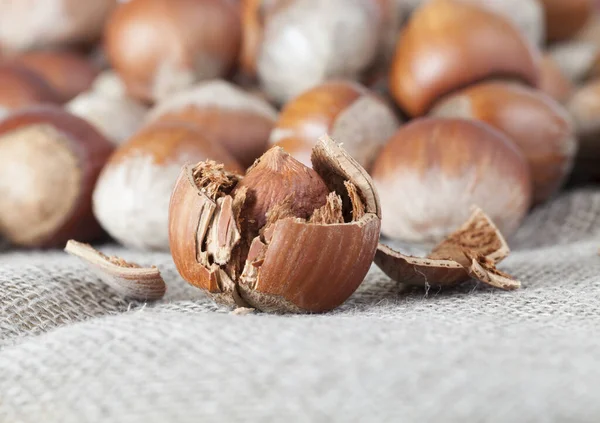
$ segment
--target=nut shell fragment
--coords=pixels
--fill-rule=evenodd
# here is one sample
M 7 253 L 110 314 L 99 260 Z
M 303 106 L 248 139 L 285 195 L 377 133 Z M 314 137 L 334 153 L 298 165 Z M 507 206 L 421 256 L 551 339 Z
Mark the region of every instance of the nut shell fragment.
M 501 234 L 492 222 L 481 209 L 475 208 L 469 220 L 461 227 L 440 244 L 425 258 L 415 257 L 402 254 L 382 244 L 379 245 L 375 258 L 375 263 L 391 278 L 396 281 L 407 285 L 428 287 L 433 286 L 445 287 L 458 285 L 472 277 L 487 285 L 504 290 L 512 290 L 520 287 L 520 282 L 510 276 L 496 269 L 495 265 L 505 258 L 509 253 L 509 247 Z
M 66 252 L 82 259 L 95 274 L 104 282 L 124 297 L 135 300 L 146 301 L 162 299 L 166 291 L 166 286 L 158 268 L 154 267 L 145 268 L 133 263 L 129 263 L 124 260 L 117 257 L 109 257 L 96 250 L 88 244 L 81 243 L 73 240 L 69 240 L 65 248 Z

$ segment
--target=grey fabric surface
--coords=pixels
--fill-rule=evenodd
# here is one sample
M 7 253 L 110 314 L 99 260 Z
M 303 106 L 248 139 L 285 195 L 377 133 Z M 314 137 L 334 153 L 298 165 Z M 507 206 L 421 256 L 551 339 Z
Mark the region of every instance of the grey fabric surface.
M 600 191 L 582 190 L 566 194 L 534 212 L 511 242 L 514 252 L 501 267 L 523 280 L 522 290 L 504 293 L 468 283 L 451 291 L 404 291 L 374 268 L 352 299 L 333 314 L 310 316 L 234 315 L 179 279 L 168 254 L 135 252 L 108 245 L 103 251 L 145 264 L 159 265 L 169 286 L 165 300 L 150 305 L 124 301 L 97 280 L 78 260 L 61 252 L 0 252 L 0 422 L 162 422 L 235 421 L 366 422 L 600 422 L 600 256 Z

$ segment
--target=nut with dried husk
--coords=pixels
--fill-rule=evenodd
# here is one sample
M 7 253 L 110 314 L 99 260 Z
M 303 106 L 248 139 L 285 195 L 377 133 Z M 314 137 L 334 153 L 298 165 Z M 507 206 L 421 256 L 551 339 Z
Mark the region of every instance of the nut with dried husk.
M 218 301 L 273 312 L 326 312 L 342 304 L 362 282 L 371 264 L 377 247 L 380 225 L 379 199 L 365 170 L 330 138 L 323 138 L 314 148 L 312 156 L 313 169 L 304 166 L 278 147 L 271 149 L 251 167 L 244 178 L 226 172 L 220 164 L 208 161 L 184 167 L 171 197 L 169 223 L 171 252 L 178 270 L 186 281 L 205 290 Z
M 148 301 L 161 299 L 164 295 L 166 291 L 166 286 L 158 268 L 154 266 L 150 267 L 142 267 L 134 263 L 128 262 L 121 258 L 112 256 L 112 258 L 96 250 L 88 244 L 81 243 L 73 240 L 69 240 L 65 248 L 66 252 L 79 258 L 105 283 L 116 291 L 122 296 L 133 300 Z
M 374 93 L 357 83 L 350 81 L 331 81 L 319 85 L 305 92 L 286 104 L 270 137 L 270 143 L 283 148 L 306 166 L 310 166 L 310 156 L 317 139 L 324 134 L 329 133 L 336 139 L 344 140 L 344 148 L 363 167 L 368 170 L 380 149 L 396 131 L 400 124 L 391 107 Z
M 520 283 L 511 276 L 497 269 L 495 265 L 508 256 L 510 250 L 502 235 L 487 215 L 480 208 L 475 208 L 467 222 L 434 248 L 432 252 L 424 258 L 405 255 L 395 251 L 383 244 L 379 245 L 375 258 L 375 262 L 390 278 L 405 285 L 423 287 L 448 287 L 455 286 L 472 278 L 492 287 L 507 290 L 512 290 L 520 287 Z

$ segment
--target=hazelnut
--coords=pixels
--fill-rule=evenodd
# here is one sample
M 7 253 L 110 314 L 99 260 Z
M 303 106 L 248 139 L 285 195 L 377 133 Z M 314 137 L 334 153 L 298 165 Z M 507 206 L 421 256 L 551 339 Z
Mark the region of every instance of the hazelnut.
M 142 125 L 148 109 L 139 102 L 131 98 L 119 88 L 120 84 L 117 76 L 110 72 L 101 74 L 95 81 L 91 90 L 82 93 L 65 105 L 66 109 L 72 113 L 83 118 L 93 125 L 111 141 L 115 144 L 121 144 L 133 135 Z
M 101 234 L 101 229 L 93 217 L 91 201 L 93 188 L 102 167 L 112 151 L 112 145 L 92 127 L 83 120 L 64 111 L 56 106 L 41 106 L 15 112 L 0 123 L 0 157 L 2 161 L 0 168 L 0 234 L 16 245 L 31 247 L 48 247 L 63 246 L 71 237 L 91 242 Z
M 19 0 L 17 1 L 3 1 L 0 5 L 0 49 L 10 53 L 38 48 L 55 47 L 67 44 L 79 44 L 93 42 L 99 40 L 105 20 L 116 4 L 116 0 L 95 0 L 91 1 L 73 0 Z
M 119 6 L 111 16 L 107 25 L 105 35 L 106 53 L 114 69 L 119 73 L 126 85 L 130 94 L 145 101 L 152 101 L 163 98 L 175 91 L 185 89 L 197 81 L 225 75 L 232 67 L 237 57 L 240 43 L 240 24 L 239 7 L 228 0 L 132 0 Z
M 540 76 L 539 89 L 560 103 L 564 103 L 569 99 L 575 88 L 574 84 L 572 82 L 563 72 L 554 59 L 550 54 L 545 54 L 543 57 L 540 68 Z
M 186 163 L 210 158 L 223 162 L 232 171 L 241 172 L 240 168 L 233 158 L 219 146 L 208 140 L 201 131 L 189 124 L 169 122 L 163 122 L 145 127 L 117 149 L 104 168 L 97 182 L 93 197 L 93 206 L 95 214 L 101 224 L 110 235 L 124 245 L 140 249 L 151 249 L 164 250 L 168 249 L 168 205 L 170 195 L 182 165 Z
M 543 46 L 546 37 L 545 16 L 545 10 L 540 0 L 461 0 L 484 7 L 501 15 L 512 22 L 522 33 L 531 44 L 535 46 Z
M 381 148 L 394 133 L 400 124 L 392 109 L 380 98 L 360 84 L 349 81 L 330 81 L 317 86 L 303 93 L 285 105 L 270 138 L 270 143 L 282 147 L 306 166 L 310 166 L 310 155 L 318 137 L 329 132 L 335 139 L 344 140 L 344 148 L 362 167 L 369 169 L 375 157 Z
M 410 241 L 437 242 L 465 221 L 472 206 L 477 205 L 497 224 L 502 233 L 509 235 L 516 230 L 531 205 L 532 183 L 528 164 L 516 146 L 505 134 L 483 122 L 458 119 L 432 118 L 420 118 L 412 121 L 399 129 L 377 158 L 372 171 L 374 183 L 380 195 L 383 219 L 381 232 L 388 237 Z
M 592 15 L 593 9 L 592 0 L 541 0 L 545 10 L 547 38 L 547 41 L 552 42 L 565 40 L 570 38 L 583 28 Z
M 255 67 L 264 90 L 276 103 L 284 103 L 304 91 L 328 79 L 346 78 L 358 79 L 376 59 L 384 25 L 384 18 L 380 0 L 281 0 L 273 2 L 263 1 L 249 6 L 260 16 L 244 14 L 245 37 L 246 45 L 242 61 L 250 72 Z
M 89 89 L 92 83 L 98 74 L 98 70 L 86 57 L 70 51 L 38 51 L 23 54 L 15 58 L 15 62 L 29 69 L 43 77 L 58 94 L 62 102 L 66 102 L 80 93 Z
M 156 121 L 178 121 L 192 123 L 198 126 L 205 135 L 221 145 L 241 164 L 245 167 L 249 166 L 268 148 L 268 138 L 277 117 L 277 111 L 266 101 L 239 88 L 234 85 L 222 80 L 213 80 L 198 84 L 190 89 L 172 96 L 157 104 L 150 112 L 147 120 L 151 122 Z
M 21 66 L 8 64 L 2 64 L 0 67 L 0 119 L 14 110 L 42 103 L 55 103 L 59 101 L 58 96 L 45 80 L 33 72 Z
M 182 170 L 171 199 L 169 220 L 171 252 L 177 268 L 183 278 L 191 284 L 203 289 L 218 301 L 266 311 L 285 312 L 324 312 L 339 306 L 356 290 L 368 272 L 376 250 L 380 224 L 379 200 L 368 175 L 343 149 L 330 139 L 325 138 L 315 146 L 312 157 L 313 172 L 276 147 L 266 153 L 268 163 L 260 161 L 248 173 L 254 182 L 225 172 L 220 164 L 209 161 L 186 167 Z M 247 207 L 254 202 L 261 205 L 259 216 L 267 215 L 263 228 L 247 219 L 259 208 Z M 273 163 L 283 164 L 279 172 L 273 172 Z M 274 190 L 265 190 L 262 185 L 266 179 Z M 255 175 L 262 168 L 265 172 L 262 177 Z
M 414 13 L 399 38 L 390 74 L 390 84 L 391 92 L 398 104 L 411 116 L 417 116 L 425 114 L 437 99 L 457 89 L 482 80 L 499 77 L 511 77 L 535 86 L 538 82 L 538 56 L 532 46 L 512 24 L 501 16 L 482 7 L 458 0 L 435 0 L 425 4 Z
M 575 182 L 587 182 L 591 180 L 600 181 L 600 79 L 596 79 L 577 89 L 567 104 L 567 109 L 573 118 L 579 137 L 580 146 L 575 165 L 573 180 Z
M 319 136 L 329 133 L 336 139 L 343 140 L 345 150 L 365 168 L 369 169 L 375 157 L 380 149 L 394 133 L 399 126 L 399 122 L 393 111 L 384 101 L 364 87 L 357 83 L 349 81 L 331 81 L 319 85 L 303 93 L 285 105 L 270 138 L 270 143 L 280 146 L 306 166 L 310 166 L 310 154 Z
M 568 113 L 561 105 L 542 92 L 516 83 L 496 81 L 477 84 L 460 91 L 439 102 L 431 112 L 431 116 L 475 119 L 485 122 L 506 134 L 519 148 L 529 163 L 533 184 L 533 200 L 535 204 L 542 203 L 558 191 L 571 171 L 578 144 L 574 126 Z

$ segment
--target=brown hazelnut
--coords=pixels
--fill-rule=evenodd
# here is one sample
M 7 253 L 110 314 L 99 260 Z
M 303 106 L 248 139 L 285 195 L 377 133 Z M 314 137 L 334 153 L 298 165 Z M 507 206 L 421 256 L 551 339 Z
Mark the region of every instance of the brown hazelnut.
M 410 241 L 429 242 L 438 242 L 466 220 L 472 206 L 478 205 L 498 226 L 503 234 L 510 235 L 516 230 L 531 205 L 532 183 L 528 164 L 516 146 L 505 134 L 483 122 L 458 119 L 432 118 L 421 118 L 412 121 L 399 129 L 377 158 L 372 171 L 373 179 L 381 198 L 382 216 L 382 233 L 388 237 Z
M 425 114 L 437 99 L 455 90 L 485 79 L 500 77 L 516 78 L 534 86 L 538 83 L 538 56 L 532 46 L 510 22 L 501 16 L 484 8 L 458 0 L 435 0 L 425 4 L 414 13 L 399 38 L 390 74 L 390 84 L 391 92 L 398 104 L 411 116 L 417 116 Z
M 578 154 L 576 160 L 573 180 L 576 182 L 600 181 L 600 79 L 595 79 L 576 90 L 576 91 L 567 104 L 567 108 L 574 120 L 579 138 L 580 145 Z
M 533 184 L 533 202 L 538 204 L 548 199 L 560 189 L 572 168 L 578 145 L 575 128 L 568 113 L 559 103 L 540 91 L 512 82 L 493 81 L 477 84 L 460 91 L 439 102 L 431 112 L 431 116 L 473 119 L 482 121 L 505 133 L 519 148 L 529 163 Z
M 99 39 L 106 18 L 116 5 L 116 0 L 19 0 L 15 1 L 3 1 L 0 5 L 0 49 L 10 53 L 38 48 L 55 47 L 67 44 L 78 44 L 94 42 Z
M 108 233 L 122 244 L 140 249 L 151 249 L 164 250 L 168 249 L 168 206 L 170 195 L 182 165 L 210 158 L 224 163 L 232 171 L 241 172 L 241 168 L 229 154 L 218 145 L 210 141 L 195 127 L 186 123 L 164 122 L 148 126 L 137 133 L 129 140 L 118 148 L 107 163 L 98 180 L 93 197 L 94 212 L 100 223 Z
M 543 57 L 540 68 L 540 76 L 539 89 L 560 103 L 564 103 L 569 99 L 575 88 L 574 84 L 572 82 L 563 72 L 554 59 L 550 54 L 545 54 Z
M 21 66 L 6 64 L 0 65 L 0 119 L 14 110 L 42 103 L 57 103 L 59 100 L 57 93 L 53 90 L 45 80 L 33 72 Z
M 75 238 L 85 241 L 92 240 L 101 234 L 100 228 L 93 216 L 91 200 L 93 188 L 102 167 L 112 151 L 112 145 L 85 121 L 64 111 L 56 106 L 40 106 L 15 112 L 0 123 L 0 156 L 2 163 L 0 169 L 0 233 L 16 245 L 31 247 L 47 247 L 64 246 L 68 239 Z
M 149 113 L 147 121 L 174 121 L 191 123 L 197 125 L 207 137 L 220 144 L 245 167 L 250 166 L 268 147 L 268 138 L 277 118 L 277 111 L 266 101 L 239 88 L 234 85 L 222 80 L 213 80 L 200 83 L 186 91 L 174 95 L 157 104 Z
M 545 11 L 543 6 L 539 0 L 462 0 L 488 9 L 501 15 L 512 22 L 534 46 L 542 46 L 545 42 L 546 37 L 545 18 Z
M 15 62 L 29 69 L 43 77 L 58 94 L 62 102 L 66 102 L 80 93 L 89 89 L 94 80 L 98 74 L 98 70 L 85 56 L 69 51 L 37 51 L 23 54 L 15 58 Z
M 303 93 L 284 106 L 277 123 L 270 136 L 270 143 L 282 147 L 306 166 L 310 166 L 311 152 L 318 138 L 328 132 L 335 139 L 343 140 L 345 150 L 365 168 L 369 169 L 375 157 L 380 149 L 394 133 L 399 126 L 399 122 L 392 109 L 380 98 L 360 84 L 349 81 L 331 81 L 319 85 Z
M 314 172 L 297 162 L 277 147 L 267 153 L 270 162 L 286 163 L 282 173 L 274 173 L 267 165 L 265 179 L 277 178 L 279 182 L 271 181 L 273 187 L 278 186 L 285 190 L 275 192 L 262 189 L 261 178 L 255 178 L 255 183 L 246 182 L 240 177 L 226 173 L 219 164 L 210 161 L 184 167 L 171 198 L 169 219 L 171 252 L 178 271 L 186 281 L 206 291 L 218 301 L 266 311 L 287 312 L 324 312 L 339 306 L 356 290 L 368 272 L 376 250 L 380 224 L 379 200 L 368 175 L 338 144 L 326 138 L 316 145 L 312 157 Z M 245 210 L 248 202 L 257 201 L 267 206 L 266 225 L 250 227 Z M 284 200 L 275 204 L 269 200 L 273 194 Z M 331 192 L 324 200 L 323 183 Z M 248 172 L 260 171 L 255 167 Z
M 244 13 L 246 45 L 242 61 L 250 72 L 255 67 L 264 90 L 275 102 L 282 104 L 304 91 L 328 79 L 346 78 L 357 79 L 366 71 L 376 58 L 384 24 L 384 18 L 380 0 L 281 0 L 273 2 L 265 0 L 249 6 L 260 16 Z
M 240 41 L 240 25 L 239 6 L 228 0 L 132 0 L 119 6 L 107 23 L 105 35 L 106 52 L 113 67 L 121 76 L 132 96 L 147 101 L 160 99 L 176 91 L 185 89 L 197 81 L 222 76 L 229 72 L 237 58 Z
M 95 80 L 91 90 L 81 93 L 64 106 L 72 113 L 83 118 L 93 125 L 111 141 L 115 144 L 121 144 L 131 137 L 143 124 L 147 111 L 147 107 L 127 95 L 117 75 L 109 71 L 103 73 Z
M 562 41 L 570 38 L 583 28 L 592 14 L 593 10 L 592 0 L 541 0 L 545 10 L 547 39 L 550 42 Z

